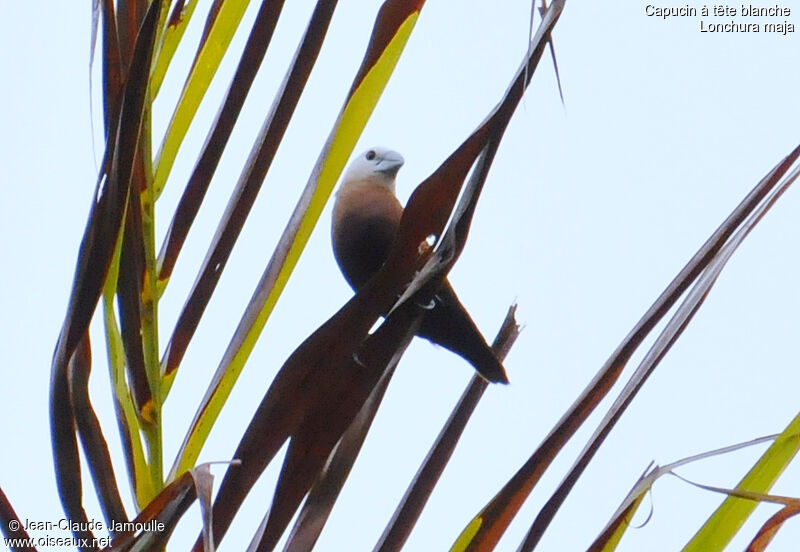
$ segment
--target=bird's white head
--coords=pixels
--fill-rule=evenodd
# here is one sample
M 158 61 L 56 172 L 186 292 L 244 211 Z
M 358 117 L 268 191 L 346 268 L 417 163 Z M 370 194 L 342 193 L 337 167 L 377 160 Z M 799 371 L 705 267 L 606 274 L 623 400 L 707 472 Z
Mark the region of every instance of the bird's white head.
M 401 154 L 387 148 L 379 147 L 373 147 L 362 153 L 351 162 L 344 175 L 343 184 L 352 184 L 363 183 L 376 184 L 387 187 L 394 193 L 396 174 L 405 162 Z

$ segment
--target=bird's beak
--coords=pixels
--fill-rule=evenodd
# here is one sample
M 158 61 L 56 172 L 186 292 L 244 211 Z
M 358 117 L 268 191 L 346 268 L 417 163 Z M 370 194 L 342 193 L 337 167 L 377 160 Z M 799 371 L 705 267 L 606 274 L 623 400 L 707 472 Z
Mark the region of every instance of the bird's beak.
M 375 170 L 392 177 L 396 176 L 397 173 L 404 163 L 404 158 L 398 152 L 390 151 L 384 154 L 377 165 Z

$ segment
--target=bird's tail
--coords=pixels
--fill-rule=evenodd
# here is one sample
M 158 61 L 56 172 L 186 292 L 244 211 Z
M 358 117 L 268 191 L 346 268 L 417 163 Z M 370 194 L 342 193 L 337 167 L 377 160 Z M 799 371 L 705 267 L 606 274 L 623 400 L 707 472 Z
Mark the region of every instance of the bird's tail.
M 508 383 L 508 379 L 504 368 L 478 329 L 466 310 L 461 304 L 449 283 L 445 281 L 444 285 L 437 294 L 434 307 L 426 313 L 417 334 L 454 352 L 469 362 L 482 377 L 491 383 Z

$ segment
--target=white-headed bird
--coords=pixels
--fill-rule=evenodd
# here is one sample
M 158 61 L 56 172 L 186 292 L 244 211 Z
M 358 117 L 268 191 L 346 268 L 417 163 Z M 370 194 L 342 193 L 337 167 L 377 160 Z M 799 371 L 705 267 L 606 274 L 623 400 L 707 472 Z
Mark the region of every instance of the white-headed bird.
M 375 146 L 355 158 L 346 171 L 336 196 L 332 219 L 332 239 L 334 255 L 340 268 L 351 287 L 356 291 L 380 268 L 387 258 L 396 235 L 403 209 L 395 194 L 395 177 L 405 161 L 398 152 Z M 456 353 L 468 361 L 482 377 L 491 382 L 508 383 L 504 368 L 458 299 L 446 278 L 435 296 L 433 307 L 426 313 L 416 334 Z

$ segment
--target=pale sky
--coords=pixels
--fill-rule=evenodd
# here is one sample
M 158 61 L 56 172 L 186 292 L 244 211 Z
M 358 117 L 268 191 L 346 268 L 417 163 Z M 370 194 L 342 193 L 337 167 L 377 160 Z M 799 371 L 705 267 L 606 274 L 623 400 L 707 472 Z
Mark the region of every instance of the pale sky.
M 526 326 L 505 364 L 512 384 L 488 390 L 405 550 L 444 550 L 526 459 L 664 287 L 748 191 L 799 142 L 800 40 L 797 33 L 703 33 L 699 22 L 768 22 L 754 18 L 647 17 L 645 1 L 616 3 L 568 2 L 554 35 L 566 106 L 560 104 L 551 61 L 546 55 L 503 140 L 480 202 L 466 249 L 450 278 L 486 338 L 493 337 L 511 301 L 519 302 L 518 319 Z M 4 178 L 0 225 L 6 260 L 0 279 L 2 364 L 0 484 L 21 517 L 44 522 L 63 517 L 53 478 L 47 403 L 50 361 L 65 309 L 96 174 L 91 135 L 101 156 L 100 95 L 95 95 L 93 130 L 89 98 L 90 3 L 10 2 L 0 23 L 0 57 L 6 79 L 0 91 L 4 132 L 0 149 Z M 798 377 L 800 197 L 790 189 L 734 256 L 693 322 L 653 375 L 575 487 L 537 549 L 582 551 L 595 538 L 645 467 L 781 431 L 797 412 Z M 429 1 L 423 10 L 408 46 L 355 151 L 379 144 L 401 151 L 407 162 L 398 175 L 398 192 L 403 200 L 482 120 L 504 92 L 527 47 L 530 2 Z M 168 466 L 329 131 L 365 49 L 379 2 L 341 1 L 320 58 L 272 168 L 180 370 L 164 412 Z M 369 437 L 316 549 L 321 550 L 370 550 L 472 373 L 469 365 L 447 351 L 415 339 L 402 361 Z M 201 461 L 228 460 L 273 375 L 293 349 L 351 296 L 330 251 L 328 207 L 201 456 Z M 266 60 L 160 307 L 163 348 L 253 141 L 314 4 L 311 0 L 288 1 Z M 624 536 L 621 551 L 679 550 L 723 498 L 666 477 L 653 487 L 651 520 Z M 158 229 L 161 237 L 244 42 L 241 34 L 210 92 L 158 206 Z M 604 413 L 603 405 L 559 457 L 497 548 L 512 552 Z M 114 455 L 127 505 L 131 505 L 110 398 L 100 324 L 94 327 L 93 399 Z M 253 490 L 220 550 L 243 550 L 269 502 L 280 462 L 274 462 Z M 681 475 L 708 485 L 733 487 L 765 447 L 755 448 L 681 468 Z M 162 132 L 183 78 L 173 73 L 156 105 L 156 132 Z M 762 505 L 729 549 L 741 550 L 776 508 Z M 800 470 L 792 465 L 771 492 L 800 497 Z M 798 521 L 789 521 L 769 550 L 791 551 L 800 537 Z M 200 520 L 195 506 L 175 535 L 176 551 L 193 539 Z M 208 0 L 202 0 L 186 41 L 196 43 Z M 769 22 L 800 24 L 800 7 L 786 0 L 793 13 Z M 88 488 L 89 518 L 102 519 Z M 258 6 L 254 3 L 242 22 L 245 31 Z

